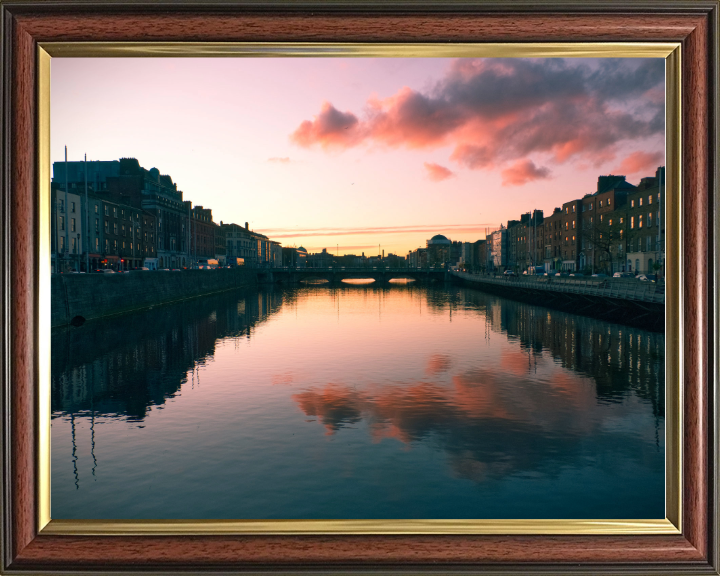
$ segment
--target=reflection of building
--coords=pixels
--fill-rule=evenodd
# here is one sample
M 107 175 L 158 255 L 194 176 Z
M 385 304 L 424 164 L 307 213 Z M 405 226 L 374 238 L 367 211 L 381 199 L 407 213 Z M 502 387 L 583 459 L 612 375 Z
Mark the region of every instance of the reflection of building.
M 587 375 L 595 381 L 597 389 L 596 394 L 599 399 L 618 399 L 632 390 L 638 397 L 651 401 L 655 416 L 662 417 L 664 413 L 664 335 L 608 322 L 503 299 L 474 290 L 461 290 L 460 296 L 463 309 L 475 309 L 485 316 L 493 332 L 517 338 L 524 350 L 540 352 L 546 350 L 566 368 Z
M 217 341 L 229 337 L 243 337 L 251 333 L 257 325 L 279 310 L 282 303 L 282 293 L 270 291 L 250 291 L 246 294 L 229 293 L 197 299 L 192 306 L 182 304 L 85 324 L 82 331 L 68 327 L 52 332 L 52 410 L 54 414 L 105 415 L 118 416 L 137 421 L 144 418 L 152 405 L 160 405 L 177 394 L 189 378 L 189 373 L 198 362 L 213 355 Z

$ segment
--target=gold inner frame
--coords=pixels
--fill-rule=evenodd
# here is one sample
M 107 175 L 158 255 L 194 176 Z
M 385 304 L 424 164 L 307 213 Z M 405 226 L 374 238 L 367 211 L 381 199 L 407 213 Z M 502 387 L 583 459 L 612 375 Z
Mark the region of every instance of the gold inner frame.
M 682 454 L 682 315 L 681 140 L 681 43 L 616 43 L 435 44 L 242 43 L 144 43 L 62 42 L 39 44 L 37 62 L 38 84 L 37 166 L 39 211 L 38 250 L 38 392 L 37 399 L 38 529 L 42 534 L 63 535 L 125 535 L 254 534 L 258 535 L 287 534 L 548 534 L 610 535 L 681 534 Z M 666 221 L 665 384 L 666 412 L 665 419 L 666 517 L 662 519 L 634 520 L 566 520 L 550 519 L 528 520 L 198 520 L 51 520 L 50 507 L 50 275 L 50 70 L 52 57 L 434 57 L 622 57 L 652 57 L 665 59 L 666 99 Z

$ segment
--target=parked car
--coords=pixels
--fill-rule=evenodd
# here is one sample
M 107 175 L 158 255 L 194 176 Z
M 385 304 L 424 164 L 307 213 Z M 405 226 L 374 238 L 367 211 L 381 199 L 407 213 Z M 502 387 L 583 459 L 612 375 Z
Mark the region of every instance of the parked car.
M 608 276 L 607 274 L 601 273 L 595 273 L 597 274 L 592 274 L 592 277 L 599 278 L 607 278 Z
M 115 272 L 114 270 L 110 269 L 103 269 L 102 272 L 106 274 L 114 274 Z
M 171 271 L 176 272 L 180 272 L 183 270 L 179 269 L 173 269 Z
M 655 282 L 657 281 L 657 277 L 656 275 L 648 274 L 641 274 L 637 276 L 637 280 L 644 281 Z
M 504 277 L 505 276 L 516 276 L 516 273 L 512 270 L 507 270 L 503 272 Z
M 558 272 L 554 274 L 556 275 L 554 276 L 559 277 L 567 277 L 568 275 L 568 273 L 566 272 Z
M 580 272 L 575 272 L 568 275 L 571 277 L 584 277 L 584 274 Z

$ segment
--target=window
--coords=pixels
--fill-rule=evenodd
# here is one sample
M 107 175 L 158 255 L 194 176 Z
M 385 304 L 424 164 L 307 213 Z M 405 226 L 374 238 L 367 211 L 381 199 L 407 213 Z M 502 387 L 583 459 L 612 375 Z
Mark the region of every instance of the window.
M 64 236 L 60 236 L 59 241 L 59 247 L 61 252 L 64 252 L 65 248 L 65 240 Z
M 647 251 L 651 251 L 652 247 L 652 237 L 650 236 L 649 235 L 646 239 L 646 249 Z
M 106 219 L 104 223 L 105 224 L 104 229 L 105 227 L 105 232 L 106 234 L 109 233 L 109 223 Z
M 651 205 L 652 203 L 652 195 L 649 195 L 648 198 L 648 204 Z
M 121 210 L 121 217 L 124 221 L 125 218 L 125 215 L 124 210 L 125 209 Z
M 572 241 L 575 242 L 575 237 L 573 234 L 572 239 Z
M 575 221 L 572 221 L 572 228 L 575 229 Z
M 66 230 L 65 229 L 65 223 L 64 218 L 65 217 L 61 216 L 59 218 L 59 229 L 62 231 Z
M 600 215 L 600 221 L 602 224 L 603 220 L 603 215 Z
M 122 224 L 122 235 L 125 236 L 126 236 L 126 231 L 125 224 Z
M 119 241 L 115 240 L 113 242 L 113 253 L 117 253 L 118 247 L 118 242 Z
M 565 210 L 566 212 L 567 215 L 569 213 L 569 209 L 567 206 Z
M 99 238 L 95 238 L 95 250 L 98 251 L 99 251 Z
M 122 243 L 122 246 L 123 252 L 126 248 L 126 244 L 124 240 Z
M 64 212 L 64 200 L 60 199 L 59 198 L 59 202 L 58 207 L 60 212 Z
M 631 200 L 631 208 L 634 208 L 635 204 L 635 201 L 633 200 Z
M 593 209 L 593 203 L 590 203 L 589 208 L 590 211 L 594 210 Z
M 590 218 L 590 222 L 592 225 L 593 221 L 593 217 Z
M 620 217 L 619 222 L 621 224 L 625 223 L 624 222 L 624 217 Z
M 75 211 L 75 202 L 71 202 L 71 212 L 74 213 Z
M 637 205 L 642 206 L 643 204 L 643 199 L 641 196 L 639 199 L 639 204 Z
M 642 214 L 638 216 L 638 228 L 642 228 L 643 226 L 643 216 Z
M 621 228 L 619 235 L 620 233 L 620 238 L 622 241 L 624 231 Z
M 94 213 L 97 214 L 99 213 L 99 209 L 98 204 L 95 204 L 94 207 Z
M 603 201 L 601 200 L 599 200 L 599 208 L 602 208 L 603 206 Z
M 76 231 L 76 222 L 75 218 L 71 218 L 71 231 L 74 232 Z
M 118 227 L 117 223 L 114 223 L 113 226 L 113 230 L 115 235 L 118 235 Z
M 634 227 L 635 216 L 631 216 L 630 224 L 630 228 L 633 229 Z
M 652 213 L 648 213 L 648 227 L 651 227 L 652 225 Z
M 108 253 L 109 251 L 109 240 L 107 239 L 105 239 L 104 245 L 104 249 L 105 253 Z
M 109 216 L 109 210 L 107 205 L 104 205 L 104 214 L 105 216 Z
M 117 207 L 113 207 L 113 217 L 116 218 L 117 218 Z
M 658 204 L 660 201 L 660 199 L 661 197 L 659 192 L 657 195 Z
M 99 232 L 99 220 L 97 217 L 95 220 L 95 231 L 97 235 Z
M 607 200 L 606 205 L 609 206 L 611 205 L 611 198 L 607 198 Z
M 612 226 L 612 219 L 609 219 L 608 224 L 610 226 Z
M 622 244 L 618 244 L 618 250 L 617 250 L 619 254 L 621 254 L 623 250 L 623 246 Z
M 574 205 L 572 208 L 572 212 L 574 213 L 576 212 L 576 208 Z

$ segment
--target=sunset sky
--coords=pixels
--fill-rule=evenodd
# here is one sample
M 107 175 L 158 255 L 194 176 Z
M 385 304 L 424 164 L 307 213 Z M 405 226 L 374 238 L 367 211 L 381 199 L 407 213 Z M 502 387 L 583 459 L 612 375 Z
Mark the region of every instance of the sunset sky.
M 439 232 L 453 240 L 474 241 L 484 237 L 486 231 L 535 208 L 550 213 L 555 206 L 595 191 L 598 174 L 623 174 L 634 184 L 664 163 L 664 59 L 425 59 L 363 58 L 84 59 L 54 58 L 51 65 L 51 161 L 62 161 L 66 144 L 70 160 L 112 160 L 133 156 L 147 169 L 154 167 L 171 176 L 188 200 L 212 209 L 214 221 L 245 223 L 285 245 L 303 246 L 309 250 L 375 255 L 379 250 L 404 255 Z

